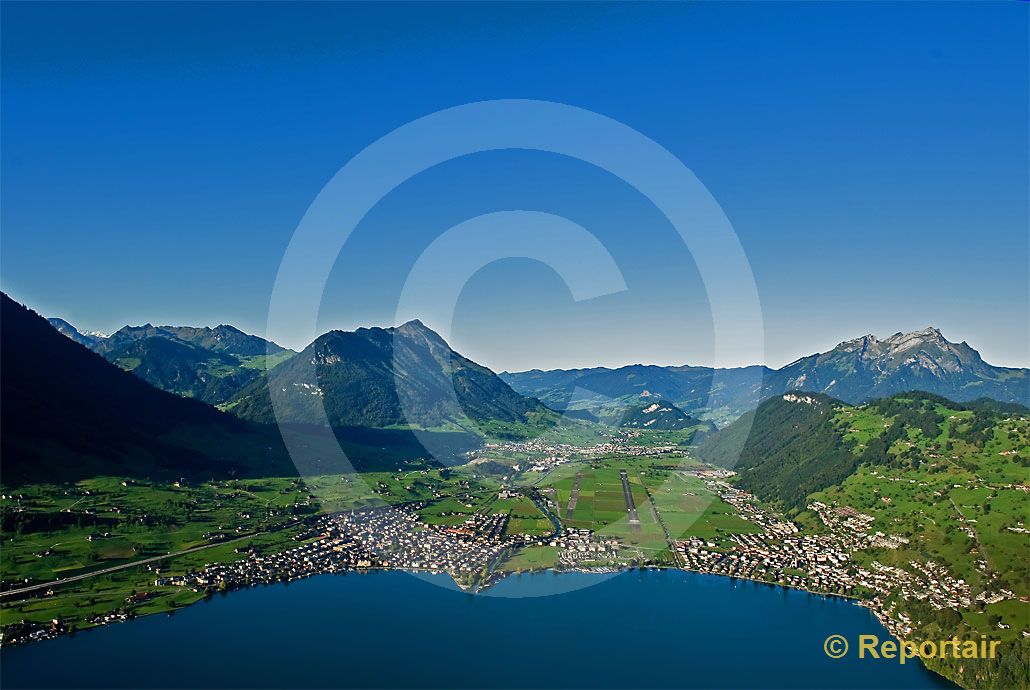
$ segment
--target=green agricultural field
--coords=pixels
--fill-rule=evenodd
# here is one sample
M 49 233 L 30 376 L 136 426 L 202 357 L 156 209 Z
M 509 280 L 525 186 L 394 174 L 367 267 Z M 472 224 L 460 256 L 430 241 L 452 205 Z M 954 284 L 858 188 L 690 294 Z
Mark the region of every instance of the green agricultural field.
M 557 413 L 548 410 L 542 413 L 534 412 L 527 413 L 527 421 L 515 423 L 494 420 L 476 422 L 470 430 L 488 440 L 499 441 L 526 440 L 536 440 L 554 445 L 565 444 L 588 447 L 605 439 L 601 429 L 598 425 L 574 419 L 561 418 Z
M 577 463 L 562 466 L 543 481 L 540 486 L 555 489 L 562 520 L 567 526 L 592 529 L 602 536 L 616 536 L 629 545 L 644 546 L 657 551 L 667 550 L 666 528 L 670 539 L 679 539 L 696 536 L 708 539 L 722 539 L 732 534 L 757 532 L 756 526 L 739 517 L 735 510 L 709 491 L 700 479 L 684 476 L 682 469 L 697 468 L 700 464 L 690 458 L 666 455 L 659 457 L 630 457 L 608 458 L 592 463 Z M 633 530 L 626 521 L 626 508 L 619 469 L 627 469 L 641 524 L 640 531 Z M 568 501 L 578 472 L 583 472 L 577 505 L 571 518 L 566 516 Z
M 858 450 L 864 449 L 870 440 L 881 435 L 885 427 L 886 421 L 882 415 L 863 407 L 856 408 L 841 408 L 835 417 L 834 422 L 846 441 L 854 444 Z
M 525 572 L 553 568 L 558 562 L 558 551 L 556 547 L 545 545 L 536 545 L 521 549 L 513 556 L 504 562 L 501 567 L 505 572 Z
M 485 492 L 474 494 L 462 494 L 461 498 L 448 497 L 432 503 L 418 512 L 424 521 L 430 524 L 455 525 L 462 523 L 475 514 L 485 511 L 491 495 Z
M 478 483 L 463 472 L 435 469 L 297 478 L 293 477 L 219 481 L 195 484 L 100 477 L 66 485 L 29 485 L 4 490 L 0 503 L 2 549 L 0 576 L 5 586 L 50 581 L 202 546 L 203 551 L 171 557 L 149 566 L 170 575 L 242 557 L 240 551 L 250 546 L 271 552 L 297 545 L 290 539 L 296 530 L 282 528 L 315 514 L 380 505 L 418 502 L 429 505 L 424 514 L 428 521 L 444 522 L 443 512 L 486 510 L 497 500 L 496 485 Z M 154 574 L 149 568 L 129 568 L 56 588 L 54 594 L 2 605 L 0 624 L 7 625 L 25 620 L 42 622 L 57 616 L 81 626 L 89 616 L 125 609 L 140 614 L 174 609 L 201 596 L 175 588 L 153 591 Z M 527 498 L 496 506 L 515 517 L 514 527 L 531 534 L 547 534 L 551 526 Z M 125 601 L 134 591 L 152 593 L 152 598 L 127 606 Z
M 157 572 L 142 568 L 132 568 L 101 576 L 56 589 L 52 595 L 12 602 L 0 608 L 0 625 L 6 626 L 25 621 L 43 623 L 58 618 L 70 622 L 77 630 L 90 626 L 84 621 L 93 616 L 120 610 L 132 615 L 172 612 L 204 598 L 206 594 L 179 587 L 157 587 L 154 583 L 155 578 L 181 575 L 192 569 L 200 569 L 210 563 L 229 562 L 245 557 L 244 551 L 251 548 L 260 553 L 272 553 L 296 546 L 299 542 L 293 540 L 297 530 L 285 530 L 280 532 L 258 535 L 230 544 L 219 545 L 203 551 L 184 555 L 158 564 Z M 129 604 L 126 600 L 134 593 L 145 593 L 151 597 L 141 602 Z
M 533 536 L 543 536 L 553 533 L 553 527 L 550 521 L 536 506 L 531 500 L 523 496 L 513 498 L 497 499 L 489 505 L 489 513 L 494 514 L 508 514 L 510 517 L 507 534 L 527 534 Z
M 735 509 L 709 490 L 701 479 L 686 475 L 678 471 L 666 471 L 646 478 L 652 499 L 673 539 L 683 539 L 697 537 L 709 540 L 721 540 L 733 534 L 756 533 L 760 531 L 756 526 L 740 517 Z
M 311 497 L 295 478 L 211 482 L 196 486 L 102 477 L 67 486 L 31 485 L 12 490 L 0 502 L 2 521 L 3 557 L 0 561 L 0 577 L 5 583 L 56 579 L 143 558 L 187 549 L 243 534 L 263 531 L 315 510 Z
M 649 499 L 642 475 L 651 469 L 656 462 L 654 458 L 621 457 L 604 459 L 588 463 L 574 463 L 562 467 L 560 472 L 547 477 L 540 483 L 540 488 L 555 490 L 558 500 L 559 516 L 566 527 L 591 529 L 600 537 L 613 537 L 653 555 L 668 551 L 667 538 Z M 630 525 L 620 471 L 626 469 L 631 491 L 640 522 L 640 526 Z M 578 473 L 582 473 L 578 500 L 571 517 L 566 516 L 568 502 Z

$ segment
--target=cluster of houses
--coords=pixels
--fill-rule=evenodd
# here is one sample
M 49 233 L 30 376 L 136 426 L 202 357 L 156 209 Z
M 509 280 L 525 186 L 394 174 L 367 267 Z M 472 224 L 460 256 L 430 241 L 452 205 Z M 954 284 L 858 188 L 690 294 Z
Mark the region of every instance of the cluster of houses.
M 69 632 L 68 628 L 60 618 L 54 618 L 47 624 L 37 624 L 25 622 L 9 624 L 0 631 L 0 645 L 6 646 L 51 639 Z M 124 618 L 124 614 L 108 614 L 112 616 L 120 615 Z
M 232 563 L 210 565 L 198 572 L 155 580 L 155 586 L 187 586 L 199 591 L 211 588 L 224 589 L 303 578 L 315 574 L 376 567 L 448 573 L 460 583 L 467 583 L 487 573 L 510 548 L 534 538 L 507 534 L 508 514 L 474 514 L 458 525 L 435 525 L 424 522 L 417 512 L 423 505 L 415 503 L 410 505 L 361 509 L 320 517 L 309 532 L 298 536 L 307 543 L 285 551 L 268 555 L 249 554 L 246 558 Z
M 736 472 L 722 468 L 712 467 L 698 467 L 700 468 L 681 470 L 684 476 L 699 478 L 705 480 L 715 481 L 727 479 L 735 475 Z
M 0 646 L 8 646 L 52 639 L 73 631 L 61 618 L 54 618 L 48 623 L 40 623 L 23 621 L 6 625 L 0 632 Z M 125 621 L 131 617 L 131 613 L 123 609 L 118 610 L 92 616 L 87 619 L 88 623 L 96 626 Z M 135 594 L 129 599 L 139 596 Z
M 953 578 L 944 568 L 932 562 L 922 563 L 914 560 L 909 563 L 913 571 L 887 565 L 874 560 L 870 565 L 870 569 L 858 568 L 855 577 L 863 587 L 874 593 L 873 599 L 864 603 L 889 630 L 896 635 L 908 635 L 911 631 L 911 620 L 903 613 L 894 614 L 895 604 L 889 600 L 893 594 L 900 594 L 901 599 L 926 601 L 936 610 L 949 609 L 958 610 L 967 609 L 971 602 L 969 586 L 962 580 Z M 989 595 L 991 603 L 1002 600 L 1005 596 Z
M 579 446 L 563 443 L 554 443 L 540 438 L 527 441 L 486 443 L 481 449 L 469 452 L 468 456 L 471 464 L 481 461 L 486 461 L 499 454 L 518 456 L 525 456 L 529 458 L 525 464 L 515 466 L 515 471 L 532 471 L 544 473 L 573 460 L 593 459 L 610 455 L 633 456 L 657 456 L 682 451 L 681 447 L 671 444 L 631 444 L 629 440 L 640 435 L 640 431 L 622 431 L 612 436 L 610 440 L 590 446 Z
M 431 525 L 421 521 L 417 512 L 421 504 L 373 508 L 321 516 L 305 531 L 293 537 L 302 544 L 286 550 L 270 554 L 260 554 L 253 550 L 242 551 L 245 556 L 233 562 L 211 564 L 182 574 L 157 576 L 153 581 L 154 590 L 132 594 L 125 604 L 136 604 L 156 596 L 162 589 L 181 587 L 197 592 L 227 591 L 265 584 L 296 580 L 319 574 L 380 567 L 448 573 L 460 584 L 469 584 L 488 575 L 491 568 L 509 548 L 524 541 L 523 535 L 507 536 L 508 514 L 476 514 L 457 526 Z M 29 624 L 8 627 L 0 641 L 4 645 L 47 639 L 69 632 L 58 619 L 49 625 Z M 91 625 L 102 625 L 125 620 L 132 616 L 130 607 L 90 618 Z
M 736 490 L 718 480 L 708 480 L 709 488 L 719 490 L 723 500 L 735 506 L 742 516 L 762 528 L 763 534 L 734 535 L 721 545 L 694 537 L 677 543 L 677 550 L 685 567 L 690 570 L 769 582 L 820 593 L 855 595 L 861 590 L 874 596 L 865 603 L 892 633 L 901 636 L 911 633 L 911 621 L 901 612 L 895 613 L 893 598 L 924 601 L 935 609 L 965 610 L 970 607 L 973 597 L 969 583 L 950 574 L 946 568 L 932 561 L 911 560 L 905 569 L 873 562 L 868 570 L 851 560 L 856 551 L 869 548 L 900 549 L 910 542 L 901 535 L 888 535 L 871 528 L 876 519 L 847 506 L 833 508 L 817 501 L 807 507 L 820 518 L 826 532 L 818 534 L 800 534 L 796 525 L 761 510 L 747 493 Z M 979 600 L 992 603 L 1015 596 L 1011 591 L 980 594 Z
M 182 575 L 157 578 L 154 582 L 155 587 L 172 586 L 188 587 L 195 591 L 205 591 L 209 589 L 226 590 L 299 579 L 322 573 L 333 573 L 358 568 L 373 567 L 374 561 L 372 555 L 357 542 L 339 530 L 327 516 L 318 523 L 319 532 L 314 540 L 291 549 L 268 555 L 248 554 L 245 558 L 232 562 L 209 565 L 200 570 Z
M 489 569 L 509 547 L 504 536 L 508 515 L 474 515 L 458 526 L 429 525 L 420 519 L 417 511 L 420 505 L 378 508 L 343 513 L 336 517 L 336 523 L 342 532 L 359 543 L 373 555 L 377 564 L 385 567 L 450 573 L 457 581 L 465 581 Z
M 972 600 L 971 588 L 963 579 L 954 577 L 945 567 L 931 560 L 926 561 L 910 560 L 907 568 L 891 567 L 873 560 L 870 570 L 856 566 L 853 576 L 855 583 L 883 598 L 898 593 L 903 599 L 925 601 L 935 610 L 950 609 L 959 611 L 970 608 Z M 862 514 L 849 507 L 832 508 L 815 501 L 808 508 L 817 513 L 829 532 L 844 544 L 852 552 L 868 548 L 895 550 L 908 546 L 909 539 L 900 535 L 887 535 L 880 531 L 873 532 L 871 526 L 875 518 Z
M 717 548 L 715 544 L 695 538 L 678 543 L 677 549 L 687 569 L 740 578 L 766 581 L 804 590 L 849 595 L 856 586 L 849 573 L 849 554 L 829 535 L 796 535 L 787 537 L 778 535 L 761 534 L 757 535 L 735 535 L 731 537 L 731 548 Z
M 494 514 L 474 514 L 470 516 L 461 524 L 457 526 L 442 528 L 444 533 L 457 536 L 472 541 L 479 539 L 499 543 L 504 537 L 510 518 L 507 513 L 498 513 Z
M 526 467 L 526 471 L 545 473 L 565 463 L 569 462 L 569 458 L 556 455 L 548 455 L 532 460 Z
M 799 533 L 798 527 L 793 522 L 783 520 L 774 515 L 761 510 L 757 505 L 753 495 L 748 492 L 738 489 L 727 483 L 720 478 L 705 480 L 708 489 L 718 494 L 723 501 L 735 508 L 742 519 L 753 523 L 761 528 L 763 532 L 769 535 L 785 537 Z
M 563 566 L 578 568 L 596 565 L 616 565 L 620 563 L 619 541 L 611 538 L 604 539 L 596 538 L 591 529 L 567 528 L 562 533 L 549 540 L 549 545 L 557 548 L 558 562 Z

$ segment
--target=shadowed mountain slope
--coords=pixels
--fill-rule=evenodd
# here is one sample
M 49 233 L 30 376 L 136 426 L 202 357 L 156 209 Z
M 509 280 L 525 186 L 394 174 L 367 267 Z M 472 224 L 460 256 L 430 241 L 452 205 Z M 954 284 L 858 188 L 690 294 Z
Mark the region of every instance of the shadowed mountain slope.
M 290 473 L 290 466 L 273 431 L 256 428 L 200 402 L 165 393 L 113 365 L 99 355 L 59 333 L 46 320 L 4 295 L 0 295 L 0 408 L 2 423 L 3 483 L 10 484 L 25 481 L 67 481 L 99 474 L 142 476 L 227 476 L 271 470 Z

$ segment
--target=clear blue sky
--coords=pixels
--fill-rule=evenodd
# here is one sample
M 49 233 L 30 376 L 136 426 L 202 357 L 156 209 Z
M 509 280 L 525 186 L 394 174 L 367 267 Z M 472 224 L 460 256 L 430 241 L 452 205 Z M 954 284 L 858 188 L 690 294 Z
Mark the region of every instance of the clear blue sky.
M 232 324 L 264 334 L 269 297 L 280 259 L 302 215 L 329 177 L 369 143 L 412 119 L 450 106 L 497 97 L 561 101 L 610 116 L 644 133 L 677 155 L 711 191 L 733 223 L 753 268 L 764 312 L 766 361 L 774 367 L 855 336 L 939 326 L 951 340 L 967 340 L 994 364 L 1030 364 L 1030 238 L 1028 234 L 1028 3 L 876 3 L 633 5 L 401 4 L 2 4 L 2 288 L 16 298 L 86 329 L 112 330 L 126 323 Z M 458 350 L 497 369 L 651 362 L 704 364 L 711 356 L 711 319 L 696 268 L 665 219 L 633 189 L 588 165 L 548 154 L 497 152 L 456 160 L 420 175 L 390 194 L 358 227 L 333 271 L 321 313 L 322 328 L 392 323 L 403 280 L 421 251 L 443 230 L 474 215 L 505 209 L 532 209 L 566 216 L 593 232 L 622 268 L 628 291 L 576 304 L 554 272 L 529 260 L 505 260 L 485 268 L 466 286 L 451 333 Z M 430 326 L 445 317 L 428 294 L 420 314 Z M 284 345 L 301 346 L 289 333 L 270 333 Z

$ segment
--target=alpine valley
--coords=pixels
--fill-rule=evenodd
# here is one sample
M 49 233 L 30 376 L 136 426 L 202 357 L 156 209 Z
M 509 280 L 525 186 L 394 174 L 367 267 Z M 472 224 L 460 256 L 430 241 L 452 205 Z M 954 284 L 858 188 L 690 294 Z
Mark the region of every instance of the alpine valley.
M 3 448 L 0 585 L 3 645 L 44 644 L 67 633 L 185 607 L 214 594 L 330 573 L 379 570 L 427 571 L 475 593 L 520 573 L 549 570 L 607 573 L 642 567 L 684 570 L 844 598 L 873 612 L 885 638 L 998 642 L 995 658 L 926 657 L 923 665 L 966 688 L 1030 687 L 1030 573 L 1026 556 L 1030 509 L 1030 370 L 991 366 L 968 344 L 950 342 L 934 327 L 881 339 L 868 335 L 775 369 L 759 365 L 734 369 L 656 365 L 497 373 L 461 355 L 423 322 L 323 333 L 298 353 L 230 326 L 127 326 L 108 336 L 42 317 L 3 294 L 1 339 Z

